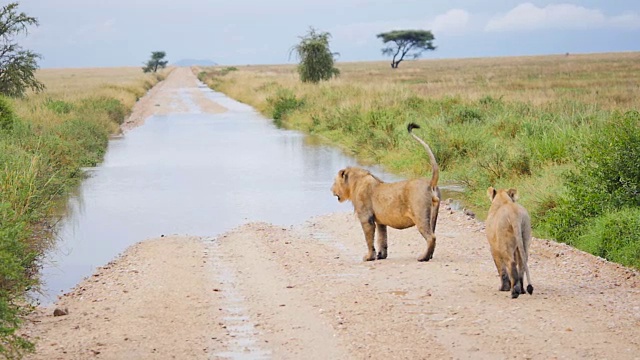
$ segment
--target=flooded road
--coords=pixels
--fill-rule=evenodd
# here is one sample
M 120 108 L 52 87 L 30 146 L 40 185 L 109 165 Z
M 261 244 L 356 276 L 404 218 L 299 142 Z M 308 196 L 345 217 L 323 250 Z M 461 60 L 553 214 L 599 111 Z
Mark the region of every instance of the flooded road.
M 351 205 L 338 203 L 329 190 L 336 172 L 343 167 L 357 163 L 332 148 L 310 144 L 302 133 L 279 129 L 251 108 L 201 85 L 197 88 L 177 90 L 184 109 L 180 113 L 151 116 L 146 123 L 111 141 L 103 163 L 99 166 L 88 170 L 89 178 L 84 181 L 75 197 L 70 199 L 68 215 L 60 225 L 58 246 L 48 254 L 42 274 L 45 293 L 39 300 L 44 304 L 55 301 L 56 295 L 67 291 L 99 266 L 104 265 L 129 246 L 147 238 L 175 234 L 214 236 L 250 221 L 263 221 L 282 226 L 291 226 L 316 215 L 350 209 Z M 215 114 L 203 112 L 193 99 L 202 94 L 226 108 L 226 112 Z M 394 180 L 377 169 L 376 173 L 389 180 Z

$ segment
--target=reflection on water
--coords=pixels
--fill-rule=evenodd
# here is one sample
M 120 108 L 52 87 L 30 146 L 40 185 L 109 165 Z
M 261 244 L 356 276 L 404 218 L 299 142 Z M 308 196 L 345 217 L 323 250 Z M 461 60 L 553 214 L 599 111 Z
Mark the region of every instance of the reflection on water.
M 231 111 L 220 114 L 202 114 L 196 109 L 189 114 L 158 116 L 148 119 L 145 125 L 129 132 L 125 136 L 111 141 L 104 161 L 99 167 L 89 170 L 89 176 L 69 203 L 70 211 L 58 230 L 60 239 L 45 261 L 48 265 L 42 273 L 46 294 L 38 300 L 42 303 L 51 303 L 61 291 L 67 291 L 84 277 L 90 275 L 96 267 L 104 265 L 127 247 L 141 240 L 168 234 L 184 234 L 204 236 L 214 236 L 249 221 L 265 221 L 284 226 L 300 223 L 312 216 L 337 211 L 351 210 L 351 204 L 339 204 L 329 190 L 335 174 L 343 166 L 356 165 L 355 161 L 328 147 L 306 145 L 302 134 L 278 129 L 250 108 L 220 94 L 202 89 L 211 97 Z M 391 180 L 395 178 L 374 169 L 383 179 Z

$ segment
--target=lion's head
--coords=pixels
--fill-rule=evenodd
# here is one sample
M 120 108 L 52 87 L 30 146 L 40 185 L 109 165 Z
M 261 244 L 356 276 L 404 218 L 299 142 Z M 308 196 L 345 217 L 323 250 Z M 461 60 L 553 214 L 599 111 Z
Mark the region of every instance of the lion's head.
M 357 167 L 348 167 L 339 171 L 334 180 L 331 190 L 334 196 L 338 198 L 339 202 L 343 202 L 347 200 L 353 201 L 352 197 L 358 183 L 362 184 L 371 183 L 379 183 L 383 182 L 368 171 L 368 170 Z
M 331 190 L 334 196 L 336 196 L 339 202 L 343 202 L 350 199 L 350 190 L 347 184 L 348 176 L 348 169 L 343 169 L 339 171 L 334 180 Z
M 517 190 L 513 188 L 508 189 L 496 189 L 490 186 L 487 190 L 487 194 L 491 202 L 500 204 L 509 203 L 515 203 L 519 198 Z

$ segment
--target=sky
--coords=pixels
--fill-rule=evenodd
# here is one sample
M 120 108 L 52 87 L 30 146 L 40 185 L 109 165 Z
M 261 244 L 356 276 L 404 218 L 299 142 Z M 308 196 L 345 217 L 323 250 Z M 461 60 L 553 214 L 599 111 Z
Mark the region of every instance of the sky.
M 18 10 L 38 19 L 40 26 L 29 28 L 29 35 L 19 39 L 20 46 L 43 55 L 39 63 L 42 68 L 140 66 L 149 59 L 152 51 L 166 51 L 169 64 L 182 59 L 208 59 L 224 65 L 271 64 L 295 63 L 297 59 L 289 51 L 311 27 L 331 33 L 330 50 L 340 53 L 338 61 L 371 61 L 391 59 L 381 54 L 383 43 L 375 34 L 391 30 L 412 29 L 432 30 L 437 50 L 424 53 L 423 58 L 455 58 L 633 51 L 640 51 L 640 0 L 535 1 L 509 0 L 453 0 L 443 1 L 411 0 L 122 0 L 19 0 Z M 1 5 L 9 0 L 0 0 Z

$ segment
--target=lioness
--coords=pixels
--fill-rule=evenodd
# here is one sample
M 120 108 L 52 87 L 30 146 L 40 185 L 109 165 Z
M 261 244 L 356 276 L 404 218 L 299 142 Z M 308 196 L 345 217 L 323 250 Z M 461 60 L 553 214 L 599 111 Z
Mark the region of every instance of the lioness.
M 531 224 L 529 215 L 526 209 L 517 203 L 518 195 L 516 189 L 495 189 L 490 186 L 487 190 L 487 194 L 491 202 L 491 206 L 486 221 L 486 235 L 490 245 L 492 256 L 501 279 L 500 291 L 511 291 L 512 298 L 516 298 L 521 294 L 525 293 L 523 282 L 523 273 L 526 273 L 528 285 L 526 291 L 531 295 L 533 291 L 527 262 L 531 237 Z
M 439 169 L 435 158 L 429 146 L 421 139 L 412 133 L 412 129 L 419 128 L 417 124 L 412 123 L 407 126 L 408 133 L 424 146 L 430 158 L 432 170 L 432 176 L 430 180 L 423 178 L 391 183 L 385 183 L 365 169 L 354 167 L 349 167 L 339 171 L 332 186 L 331 190 L 341 203 L 349 199 L 352 203 L 356 214 L 361 223 L 364 233 L 368 248 L 368 253 L 363 257 L 364 261 L 370 261 L 376 259 L 376 253 L 374 245 L 374 235 L 377 227 L 378 233 L 378 248 L 377 259 L 385 259 L 387 255 L 387 225 L 400 230 L 416 225 L 419 231 L 427 242 L 427 249 L 417 260 L 422 261 L 429 261 L 433 256 L 436 240 L 434 235 L 440 202 L 440 191 L 437 185 L 439 174 Z

